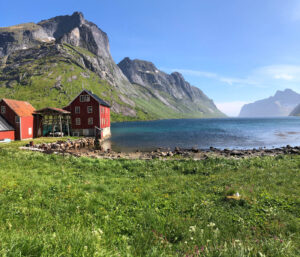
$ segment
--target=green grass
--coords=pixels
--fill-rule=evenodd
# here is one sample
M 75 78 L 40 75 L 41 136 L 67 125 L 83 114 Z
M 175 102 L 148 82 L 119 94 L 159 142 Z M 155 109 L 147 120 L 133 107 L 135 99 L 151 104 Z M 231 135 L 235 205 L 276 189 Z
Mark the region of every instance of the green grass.
M 240 160 L 208 159 L 204 161 L 181 160 L 159 161 L 101 160 L 85 158 L 76 158 L 21 151 L 16 148 L 27 142 L 17 142 L 7 145 L 0 145 L 0 256 L 299 256 L 300 234 L 300 174 L 300 156 L 285 156 L 256 158 Z M 225 197 L 236 192 L 240 192 L 241 200 L 227 201 Z

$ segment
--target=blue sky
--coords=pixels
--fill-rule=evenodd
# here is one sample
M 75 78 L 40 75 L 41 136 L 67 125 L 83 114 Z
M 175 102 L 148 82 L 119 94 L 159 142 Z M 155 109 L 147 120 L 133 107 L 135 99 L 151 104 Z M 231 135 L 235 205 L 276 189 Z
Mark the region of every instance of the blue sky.
M 125 57 L 135 58 L 152 61 L 158 68 L 166 72 L 180 71 L 189 82 L 203 90 L 221 109 L 230 115 L 236 115 L 242 104 L 271 96 L 278 90 L 290 88 L 300 93 L 300 0 L 184 0 L 96 0 L 74 1 L 54 0 L 45 2 L 37 1 L 8 1 L 0 0 L 1 5 L 0 26 L 3 27 L 31 21 L 35 22 L 58 15 L 71 14 L 75 11 L 81 11 L 87 20 L 94 22 L 109 35 L 112 56 L 117 63 Z

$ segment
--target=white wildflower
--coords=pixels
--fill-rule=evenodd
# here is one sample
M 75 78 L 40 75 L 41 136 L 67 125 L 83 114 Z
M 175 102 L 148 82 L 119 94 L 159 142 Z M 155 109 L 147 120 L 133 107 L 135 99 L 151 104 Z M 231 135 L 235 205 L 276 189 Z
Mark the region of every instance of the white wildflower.
M 210 227 L 214 227 L 215 225 L 215 223 L 211 222 L 206 226 Z
M 190 232 L 195 232 L 196 230 L 196 225 L 194 226 L 190 226 L 189 231 Z

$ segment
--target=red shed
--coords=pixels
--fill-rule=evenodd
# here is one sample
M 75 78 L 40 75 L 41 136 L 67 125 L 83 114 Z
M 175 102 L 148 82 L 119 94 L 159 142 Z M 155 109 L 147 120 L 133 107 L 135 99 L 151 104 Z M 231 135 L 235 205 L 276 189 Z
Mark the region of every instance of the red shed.
M 91 92 L 87 90 L 83 90 L 68 106 L 63 108 L 71 113 L 71 124 L 72 132 L 74 136 L 94 136 L 96 132 L 96 128 L 101 128 L 101 138 L 106 138 L 111 136 L 110 125 L 110 105 L 96 95 Z
M 4 118 L 15 130 L 15 139 L 20 140 L 33 138 L 34 120 L 33 113 L 35 109 L 31 104 L 27 102 L 8 99 L 2 99 L 0 102 L 0 113 Z
M 13 127 L 7 123 L 7 122 L 0 114 L 0 141 L 2 141 L 6 139 L 14 140 L 15 138 L 15 131 Z

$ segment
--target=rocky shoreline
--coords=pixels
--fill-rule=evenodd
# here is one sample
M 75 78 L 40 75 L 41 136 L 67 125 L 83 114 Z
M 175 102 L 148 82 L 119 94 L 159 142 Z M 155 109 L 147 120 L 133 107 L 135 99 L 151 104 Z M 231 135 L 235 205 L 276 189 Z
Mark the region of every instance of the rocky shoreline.
M 184 159 L 203 160 L 210 157 L 231 158 L 239 159 L 240 158 L 258 157 L 269 156 L 275 156 L 289 154 L 293 154 L 295 155 L 300 154 L 300 146 L 293 147 L 288 145 L 284 147 L 269 149 L 263 148 L 242 150 L 222 149 L 223 150 L 212 147 L 207 150 L 193 148 L 189 149 L 182 149 L 176 146 L 174 150 L 168 150 L 159 148 L 154 151 L 144 152 L 137 150 L 134 152 L 114 152 L 109 148 L 105 148 L 105 141 L 101 142 L 100 146 L 95 145 L 94 138 L 83 138 L 76 140 L 58 141 L 54 143 L 45 143 L 36 145 L 30 144 L 20 149 L 23 149 L 42 152 L 48 154 L 58 154 L 69 155 L 77 157 L 85 156 L 86 157 L 106 159 L 139 159 L 143 160 L 160 159 L 164 160 L 171 159 Z

